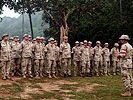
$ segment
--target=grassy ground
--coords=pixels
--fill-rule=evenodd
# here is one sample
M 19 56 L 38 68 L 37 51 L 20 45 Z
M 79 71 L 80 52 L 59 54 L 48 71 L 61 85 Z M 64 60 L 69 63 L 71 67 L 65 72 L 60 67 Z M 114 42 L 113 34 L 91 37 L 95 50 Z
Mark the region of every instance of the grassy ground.
M 8 84 L 2 84 L 0 87 L 0 100 L 7 100 L 5 99 L 12 100 L 24 100 L 24 98 L 18 96 L 22 93 L 24 93 L 24 87 L 25 89 L 27 83 L 30 84 L 29 87 L 35 89 L 40 89 L 41 92 L 36 93 L 32 92 L 26 94 L 30 96 L 28 99 L 29 100 L 43 100 L 47 99 L 54 100 L 75 100 L 133 100 L 133 97 L 121 97 L 120 94 L 123 93 L 124 93 L 124 87 L 121 78 L 121 76 L 112 76 L 108 77 L 99 77 L 81 78 L 80 77 L 64 78 L 54 79 L 50 80 L 46 78 L 42 78 L 36 79 L 35 78 L 31 79 L 22 79 L 14 81 L 10 85 Z M 55 83 L 61 80 L 67 81 L 72 83 L 76 82 L 78 84 L 59 84 L 60 90 L 47 91 L 46 91 L 39 86 L 38 83 L 52 83 L 50 84 Z M 78 91 L 77 92 L 78 87 L 82 89 L 85 85 L 85 84 L 89 86 L 90 85 L 95 83 L 103 86 L 98 86 L 93 88 L 90 92 L 84 91 L 86 90 Z M 62 90 L 68 90 L 68 92 L 61 92 L 59 91 Z M 6 97 L 6 93 L 8 94 Z M 1 95 L 2 93 L 3 97 Z

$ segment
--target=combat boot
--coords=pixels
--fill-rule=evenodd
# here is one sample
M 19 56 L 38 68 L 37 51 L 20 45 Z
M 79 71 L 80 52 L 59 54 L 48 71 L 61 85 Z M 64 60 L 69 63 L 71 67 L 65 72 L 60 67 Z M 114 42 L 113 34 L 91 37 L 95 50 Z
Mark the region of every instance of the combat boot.
M 108 75 L 108 76 L 112 76 L 109 72 Z
M 108 76 L 106 73 L 105 76 Z
M 26 79 L 26 75 L 23 75 L 23 78 Z
M 114 77 L 116 74 L 117 73 L 113 73 Z
M 40 73 L 40 77 L 43 77 L 42 73 L 41 75 Z
M 49 80 L 50 79 L 52 79 L 52 77 L 50 73 L 48 75 Z
M 75 78 L 77 76 L 75 72 L 74 75 Z
M 98 72 L 97 74 L 96 72 L 96 76 L 99 76 Z
M 53 78 L 57 79 L 57 78 L 55 74 L 51 75 L 53 76 Z
M 131 90 L 127 90 L 124 94 L 121 94 L 121 96 L 126 97 L 131 97 Z

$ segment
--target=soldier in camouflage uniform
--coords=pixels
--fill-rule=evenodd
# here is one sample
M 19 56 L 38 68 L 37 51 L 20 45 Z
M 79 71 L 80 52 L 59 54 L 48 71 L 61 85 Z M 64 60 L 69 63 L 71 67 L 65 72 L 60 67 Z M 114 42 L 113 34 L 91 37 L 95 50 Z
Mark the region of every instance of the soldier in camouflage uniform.
M 15 35 L 14 40 L 10 46 L 11 46 L 12 54 L 11 53 L 12 61 L 12 69 L 11 67 L 12 71 L 12 76 L 17 75 L 15 74 L 21 75 L 20 64 L 20 57 L 21 59 L 20 54 L 19 45 L 20 45 L 19 41 L 19 37 L 17 35 L 16 37 Z
M 90 74 L 93 75 L 94 62 L 94 58 L 93 51 L 92 42 L 90 40 L 88 43 L 90 54 Z
M 111 76 L 109 69 L 110 71 L 110 50 L 108 49 L 108 45 L 110 44 L 106 43 L 105 42 L 104 47 L 102 50 L 103 56 L 103 62 L 104 68 L 103 69 L 105 76 Z
M 99 76 L 100 74 L 103 75 L 103 64 L 102 53 L 102 49 L 101 45 L 100 47 L 101 43 L 102 42 L 98 41 L 97 40 L 96 45 L 93 50 L 94 55 L 94 59 L 95 67 L 96 76 Z
M 68 38 L 69 37 L 65 36 L 63 37 L 63 41 L 60 45 L 60 53 L 62 57 L 62 62 L 64 66 L 63 67 L 64 77 L 68 77 L 66 76 L 71 77 L 71 48 L 69 43 L 68 42 Z
M 118 75 L 119 70 L 120 66 L 120 61 L 117 57 L 119 54 L 119 47 L 118 49 L 119 45 L 118 43 L 115 43 L 113 48 L 111 50 L 112 61 L 113 69 L 113 75 Z
M 22 53 L 22 68 L 23 78 L 26 78 L 26 74 L 30 75 L 28 76 L 30 77 L 34 77 L 32 75 L 31 68 L 32 66 L 31 65 L 32 55 L 33 57 L 32 50 L 32 46 L 33 46 L 30 41 L 29 35 L 27 34 L 24 35 L 24 40 L 22 41 L 20 45 L 20 49 Z
M 45 52 L 47 53 L 46 57 L 47 57 L 48 64 L 47 65 L 47 70 L 48 78 L 52 79 L 50 78 L 52 78 L 53 75 L 53 78 L 57 78 L 55 74 L 56 67 L 55 56 L 54 44 L 54 40 L 55 39 L 51 38 L 49 39 L 50 43 L 49 42 L 46 46 Z M 52 74 L 52 76 L 50 75 Z
M 81 63 L 82 69 L 82 76 L 85 77 L 85 75 L 88 77 L 92 76 L 90 74 L 90 59 L 89 52 L 90 54 L 89 48 L 87 44 L 88 43 L 87 40 L 84 40 L 84 45 L 81 49 L 81 61 L 82 65 Z
M 11 49 L 10 45 L 8 41 L 8 35 L 7 34 L 3 34 L 1 45 L 1 53 L 2 67 L 2 77 L 4 80 L 9 79 L 10 79 L 9 75 L 11 62 Z
M 80 65 L 81 57 L 81 53 L 79 45 L 79 42 L 77 41 L 76 40 L 75 45 L 72 49 L 73 58 L 74 70 L 74 76 L 77 77 L 75 76 L 80 75 L 81 77 L 81 69 Z
M 59 50 L 58 43 L 55 39 L 54 43 L 55 47 L 54 49 L 55 51 L 55 59 L 57 68 L 57 72 L 58 76 L 62 76 L 61 71 L 60 61 L 60 57 Z
M 40 77 L 43 77 L 42 70 L 43 72 L 43 57 L 44 49 L 44 45 L 43 47 L 40 41 L 40 37 L 37 37 L 36 40 L 37 42 L 36 43 L 33 47 L 33 51 L 35 56 L 34 55 L 35 63 L 35 67 L 34 65 L 35 73 L 36 77 L 39 77 L 40 74 Z
M 120 51 L 120 55 L 117 57 L 121 59 L 121 69 L 122 79 L 125 86 L 126 92 L 123 94 L 120 95 L 125 97 L 126 96 L 130 97 L 132 95 L 133 97 L 133 86 L 132 71 L 132 53 L 131 49 L 132 51 L 132 46 L 128 43 L 128 39 L 129 41 L 130 39 L 128 35 L 123 35 L 119 38 L 120 40 L 120 41 L 122 44 Z

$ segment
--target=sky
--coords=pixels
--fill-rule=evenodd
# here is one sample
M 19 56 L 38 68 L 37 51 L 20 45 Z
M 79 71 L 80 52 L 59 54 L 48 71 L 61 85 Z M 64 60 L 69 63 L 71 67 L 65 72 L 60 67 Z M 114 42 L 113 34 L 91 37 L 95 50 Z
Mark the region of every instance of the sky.
M 21 15 L 19 14 L 14 12 L 14 10 L 10 10 L 10 9 L 4 6 L 3 9 L 3 11 L 4 9 L 3 14 L 0 15 L 0 17 L 4 17 L 7 16 L 5 17 L 17 18 Z

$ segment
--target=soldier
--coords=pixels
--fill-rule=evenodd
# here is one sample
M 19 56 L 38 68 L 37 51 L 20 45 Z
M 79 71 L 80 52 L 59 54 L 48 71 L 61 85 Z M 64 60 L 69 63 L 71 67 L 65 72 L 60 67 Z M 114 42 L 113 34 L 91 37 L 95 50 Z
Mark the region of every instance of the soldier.
M 84 40 L 84 45 L 81 49 L 81 61 L 82 65 L 81 63 L 82 71 L 82 76 L 85 77 L 85 75 L 88 77 L 92 76 L 90 74 L 90 62 L 89 51 L 90 53 L 89 48 L 87 44 L 88 43 L 87 40 Z
M 52 78 L 53 75 L 53 78 L 57 78 L 55 74 L 56 66 L 55 57 L 54 44 L 54 40 L 55 39 L 51 38 L 48 40 L 50 41 L 46 46 L 45 52 L 47 53 L 47 59 L 48 63 L 47 66 L 47 70 L 48 78 L 52 79 L 50 78 Z M 52 75 L 51 77 L 51 73 Z
M 81 77 L 81 69 L 80 65 L 81 57 L 81 53 L 79 45 L 79 42 L 77 41 L 76 40 L 75 45 L 72 49 L 73 58 L 74 70 L 74 76 L 75 78 L 78 74 L 77 75 L 77 71 Z
M 3 80 L 10 79 L 9 75 L 11 62 L 11 49 L 10 45 L 8 41 L 8 35 L 7 34 L 3 34 L 2 38 L 1 47 L 1 53 L 2 67 L 2 76 Z
M 40 39 L 40 37 L 37 37 L 36 39 L 36 43 L 33 47 L 33 51 L 35 56 L 34 55 L 35 62 L 35 66 L 34 66 L 36 78 L 37 76 L 38 78 L 40 73 L 40 77 L 43 77 L 42 70 L 43 72 L 43 56 L 44 50 L 44 46 L 42 46 Z
M 110 44 L 106 43 L 105 42 L 104 47 L 102 50 L 103 56 L 103 60 L 104 68 L 103 69 L 105 76 L 111 76 L 109 69 L 110 71 L 110 52 L 108 48 L 108 45 Z
M 68 42 L 68 38 L 69 37 L 65 36 L 63 37 L 63 41 L 60 45 L 60 53 L 62 57 L 62 62 L 64 66 L 63 67 L 64 77 L 68 77 L 66 76 L 71 77 L 72 77 L 71 74 L 71 48 L 69 43 Z
M 24 39 L 21 43 L 20 45 L 20 49 L 22 53 L 22 68 L 23 78 L 26 78 L 26 74 L 29 74 L 29 77 L 34 77 L 32 75 L 31 68 L 32 66 L 31 65 L 32 55 L 33 57 L 32 50 L 32 45 L 30 41 L 29 35 L 27 34 L 26 34 L 22 37 L 24 37 Z
M 21 58 L 20 54 L 19 45 L 20 45 L 19 41 L 19 37 L 17 35 L 16 37 L 15 35 L 14 40 L 11 45 L 12 55 L 11 54 L 12 60 L 12 76 L 15 76 L 13 75 L 18 74 L 20 76 L 21 75 L 20 64 L 20 58 Z
M 55 39 L 54 43 L 55 47 L 54 46 L 55 54 L 55 59 L 58 73 L 59 76 L 62 76 L 61 72 L 60 59 L 59 60 L 60 56 L 59 51 L 58 43 Z
M 101 45 L 100 47 L 101 43 L 102 42 L 98 41 L 97 40 L 96 45 L 93 50 L 94 55 L 94 59 L 95 67 L 96 76 L 99 76 L 100 74 L 103 75 L 103 71 L 102 64 L 103 66 L 102 53 L 102 49 Z
M 129 41 L 130 39 L 128 35 L 123 35 L 119 38 L 122 45 L 120 51 L 120 55 L 117 57 L 121 59 L 121 69 L 122 79 L 125 86 L 126 92 L 123 94 L 120 95 L 125 97 L 126 96 L 131 97 L 131 94 L 133 97 L 133 86 L 132 71 L 132 53 L 131 49 L 132 51 L 132 46 L 128 43 L 128 39 Z
M 93 51 L 92 42 L 90 40 L 88 43 L 90 54 L 90 74 L 93 75 L 94 62 L 94 58 Z
M 112 62 L 113 62 L 112 66 L 113 64 L 113 75 L 118 75 L 119 70 L 120 66 L 120 62 L 118 58 L 117 57 L 119 54 L 119 47 L 118 49 L 119 45 L 118 43 L 115 43 L 113 48 L 111 50 Z

